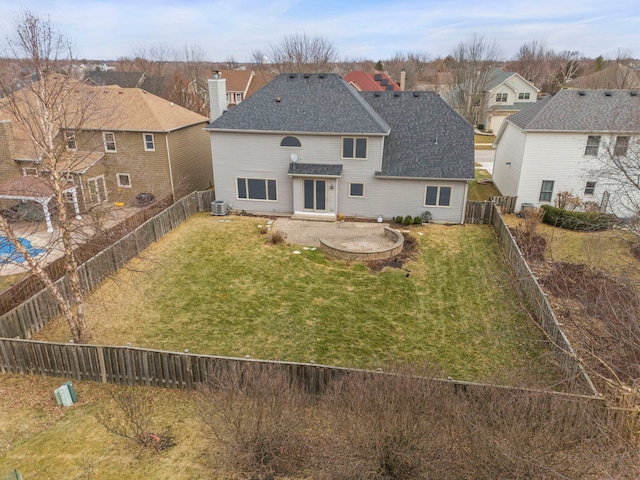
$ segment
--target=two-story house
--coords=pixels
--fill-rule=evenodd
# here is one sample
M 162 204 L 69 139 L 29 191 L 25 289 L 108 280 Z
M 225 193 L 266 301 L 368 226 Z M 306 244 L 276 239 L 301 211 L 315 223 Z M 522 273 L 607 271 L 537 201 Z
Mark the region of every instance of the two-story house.
M 202 129 L 209 123 L 206 118 L 138 88 L 123 88 L 115 86 L 94 87 L 76 83 L 65 92 L 64 114 L 57 119 L 59 129 L 57 135 L 61 151 L 57 158 L 69 185 L 75 185 L 81 210 L 85 210 L 108 201 L 136 205 L 139 193 L 146 193 L 160 199 L 171 194 L 175 199 L 197 189 L 205 189 L 213 184 L 209 135 Z M 5 183 L 11 181 L 12 192 L 17 190 L 16 178 L 25 177 L 39 178 L 45 183 L 50 171 L 49 166 L 31 137 L 29 127 L 13 116 L 7 103 L 9 99 L 3 99 L 0 103 L 0 138 L 5 139 L 0 144 L 0 197 Z M 30 91 L 22 90 L 12 94 L 22 97 L 25 105 L 29 104 Z
M 463 223 L 468 181 L 474 178 L 473 133 L 469 124 L 433 92 L 401 92 L 395 91 L 359 92 L 336 74 L 282 74 L 242 103 L 223 114 L 226 104 L 224 78 L 209 79 L 212 122 L 207 128 L 211 135 L 216 198 L 230 203 L 233 209 L 264 213 L 277 212 L 311 218 L 335 219 L 337 215 L 374 218 L 380 215 L 387 219 L 397 215 L 417 215 L 429 210 L 434 221 Z
M 600 205 L 601 209 L 625 217 L 636 214 L 640 206 L 637 184 L 639 151 L 637 141 L 640 130 L 640 92 L 633 90 L 562 90 L 507 118 L 498 132 L 494 144 L 496 150 L 492 179 L 503 195 L 517 196 L 517 209 L 524 203 L 534 205 L 553 204 L 559 192 L 567 192 L 585 202 Z M 627 172 L 622 171 L 626 164 Z
M 499 69 L 495 69 L 491 71 L 486 88 L 486 95 L 488 106 L 485 117 L 480 123 L 484 125 L 485 130 L 495 132 L 499 130 L 504 120 L 509 116 L 529 106 L 537 101 L 537 95 L 539 91 L 533 84 L 517 73 L 513 72 L 505 72 Z

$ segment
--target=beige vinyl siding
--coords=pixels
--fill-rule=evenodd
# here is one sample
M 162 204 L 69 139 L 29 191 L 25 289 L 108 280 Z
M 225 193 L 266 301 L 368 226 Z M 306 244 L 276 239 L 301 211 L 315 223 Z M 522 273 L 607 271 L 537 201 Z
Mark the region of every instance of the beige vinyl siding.
M 22 174 L 22 172 L 14 158 L 14 153 L 15 149 L 14 140 L 12 132 L 12 125 L 10 121 L 0 121 L 0 183 L 9 180 L 14 177 Z
M 177 199 L 196 190 L 205 190 L 213 184 L 213 177 L 211 157 L 211 146 L 208 132 L 203 130 L 207 123 L 200 124 L 173 131 L 167 134 L 169 145 L 174 187 Z M 158 148 L 158 139 L 156 139 L 156 151 Z

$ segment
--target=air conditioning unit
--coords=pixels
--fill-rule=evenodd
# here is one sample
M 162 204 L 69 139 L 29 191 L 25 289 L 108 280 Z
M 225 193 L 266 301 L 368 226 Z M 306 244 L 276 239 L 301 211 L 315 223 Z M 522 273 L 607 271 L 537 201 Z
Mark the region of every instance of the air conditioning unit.
M 211 203 L 211 215 L 215 215 L 220 216 L 227 215 L 229 212 L 229 205 L 226 201 L 220 200 L 216 200 Z

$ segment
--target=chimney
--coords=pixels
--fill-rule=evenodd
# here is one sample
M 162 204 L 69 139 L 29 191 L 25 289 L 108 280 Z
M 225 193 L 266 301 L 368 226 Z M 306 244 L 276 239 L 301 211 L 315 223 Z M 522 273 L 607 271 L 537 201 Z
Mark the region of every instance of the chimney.
M 404 69 L 401 70 L 400 79 L 400 90 L 403 91 L 405 90 L 406 82 L 406 73 Z
M 212 122 L 221 116 L 227 108 L 226 91 L 226 79 L 224 79 L 219 71 L 213 70 L 213 79 L 208 79 L 208 85 L 210 101 L 210 118 Z

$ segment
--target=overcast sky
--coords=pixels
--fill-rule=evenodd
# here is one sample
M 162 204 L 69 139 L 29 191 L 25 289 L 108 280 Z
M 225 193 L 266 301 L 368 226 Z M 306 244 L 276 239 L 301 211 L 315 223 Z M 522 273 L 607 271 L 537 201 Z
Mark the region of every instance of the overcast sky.
M 287 34 L 300 33 L 323 36 L 334 43 L 342 59 L 368 58 L 374 60 L 389 58 L 397 51 L 426 52 L 432 57 L 444 56 L 459 42 L 474 32 L 484 34 L 498 43 L 506 60 L 511 58 L 521 44 L 534 39 L 544 40 L 549 48 L 556 50 L 577 50 L 591 57 L 602 55 L 612 57 L 619 48 L 629 51 L 636 57 L 640 57 L 640 0 L 618 0 L 614 2 L 599 0 L 502 0 L 484 1 L 452 0 L 448 1 L 338 0 L 309 1 L 297 0 L 244 0 L 226 1 L 204 0 L 96 0 L 45 0 L 26 2 L 0 0 L 0 34 L 3 38 L 12 31 L 17 14 L 27 8 L 39 14 L 48 15 L 54 24 L 74 42 L 76 57 L 107 60 L 129 55 L 135 48 L 161 43 L 172 48 L 183 49 L 187 45 L 200 45 L 210 61 L 222 61 L 231 57 L 241 62 L 250 60 L 252 51 L 277 42 Z

